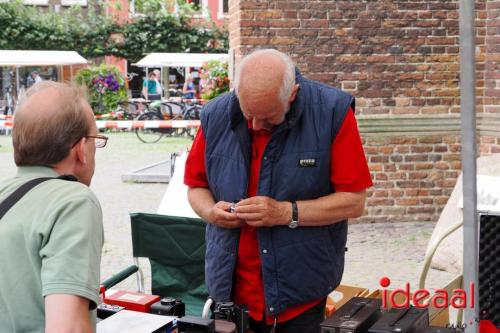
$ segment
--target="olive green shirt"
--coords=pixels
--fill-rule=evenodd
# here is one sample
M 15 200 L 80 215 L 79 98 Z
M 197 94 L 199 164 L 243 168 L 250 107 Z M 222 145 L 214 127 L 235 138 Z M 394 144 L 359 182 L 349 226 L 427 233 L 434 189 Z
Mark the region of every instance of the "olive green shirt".
M 31 190 L 8 211 L 0 221 L 0 332 L 44 332 L 45 324 L 44 297 L 51 294 L 68 294 L 81 296 L 89 300 L 93 309 L 98 302 L 99 277 L 102 245 L 104 240 L 103 236 L 102 213 L 98 200 L 89 188 L 82 183 L 57 179 L 43 182 Z M 0 203 L 20 186 L 32 179 L 42 177 L 58 177 L 57 173 L 46 167 L 20 167 L 15 178 L 0 182 Z M 95 310 L 91 316 L 95 326 Z

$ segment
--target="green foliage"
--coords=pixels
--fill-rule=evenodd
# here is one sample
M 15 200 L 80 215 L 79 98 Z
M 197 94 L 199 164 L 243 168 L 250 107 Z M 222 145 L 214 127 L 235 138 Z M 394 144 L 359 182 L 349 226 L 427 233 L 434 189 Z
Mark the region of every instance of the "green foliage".
M 175 15 L 161 5 L 163 1 L 159 0 L 143 1 L 143 8 L 147 13 L 122 26 L 116 24 L 108 17 L 98 13 L 104 11 L 105 5 L 99 3 L 95 6 L 89 5 L 85 15 L 78 6 L 58 13 L 46 12 L 37 7 L 24 5 L 20 2 L 12 2 L 0 3 L 0 49 L 35 50 L 73 50 L 79 52 L 84 58 L 94 58 L 106 55 L 113 55 L 125 58 L 132 62 L 136 62 L 147 53 L 154 52 L 227 52 L 228 46 L 227 32 L 218 30 L 215 26 L 198 27 L 202 23 L 196 22 L 197 27 L 193 26 L 187 14 L 190 10 L 188 5 L 181 6 L 180 14 Z
M 0 3 L 0 28 L 2 32 L 0 40 L 0 49 L 61 50 L 76 50 L 85 57 L 98 57 L 106 54 L 107 43 L 110 35 L 117 27 L 106 17 L 95 14 L 95 7 L 89 6 L 87 15 L 84 15 L 79 7 L 73 7 L 61 13 L 43 12 L 37 7 L 23 5 L 21 2 Z
M 102 65 L 89 67 L 79 71 L 75 78 L 77 83 L 86 87 L 89 95 L 89 100 L 95 114 L 102 114 L 111 112 L 115 110 L 120 102 L 123 102 L 127 100 L 127 92 L 125 88 L 125 80 L 118 68 L 104 64 Z
M 201 70 L 201 79 L 205 82 L 205 86 L 203 87 L 202 98 L 207 100 L 211 100 L 219 95 L 229 91 L 228 64 L 227 62 L 222 62 L 218 60 L 212 60 L 203 64 Z

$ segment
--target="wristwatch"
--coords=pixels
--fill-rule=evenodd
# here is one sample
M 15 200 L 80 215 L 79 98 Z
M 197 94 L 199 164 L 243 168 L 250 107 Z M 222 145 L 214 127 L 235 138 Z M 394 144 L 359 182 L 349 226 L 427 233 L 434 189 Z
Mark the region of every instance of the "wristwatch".
M 288 225 L 289 228 L 294 229 L 298 227 L 299 226 L 298 215 L 298 210 L 297 203 L 294 201 L 291 202 L 292 206 L 292 218 Z

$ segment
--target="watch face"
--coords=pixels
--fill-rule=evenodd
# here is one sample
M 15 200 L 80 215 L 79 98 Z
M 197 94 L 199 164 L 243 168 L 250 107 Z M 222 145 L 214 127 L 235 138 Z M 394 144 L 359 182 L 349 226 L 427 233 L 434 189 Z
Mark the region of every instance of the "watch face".
M 292 220 L 288 225 L 288 227 L 293 229 L 298 227 L 298 223 L 299 225 L 298 221 Z

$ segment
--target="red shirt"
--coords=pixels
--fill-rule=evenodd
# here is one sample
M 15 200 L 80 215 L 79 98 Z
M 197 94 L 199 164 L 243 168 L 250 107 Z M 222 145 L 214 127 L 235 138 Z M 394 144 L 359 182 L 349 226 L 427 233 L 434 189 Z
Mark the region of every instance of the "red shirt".
M 342 156 L 342 158 L 334 158 L 331 162 L 330 180 L 337 192 L 358 192 L 370 187 L 372 183 L 353 111 L 349 110 L 340 129 L 331 145 L 331 156 Z M 244 304 L 248 306 L 250 316 L 257 321 L 262 321 L 265 310 L 265 303 L 263 283 L 261 273 L 261 265 L 258 247 L 257 228 L 244 224 L 241 229 L 237 260 L 234 276 L 233 299 L 237 304 Z M 200 127 L 188 156 L 185 167 L 184 183 L 190 187 L 208 187 L 205 165 L 205 138 Z M 257 195 L 258 178 L 260 171 L 261 162 L 265 148 L 273 132 L 265 130 L 251 130 L 252 138 L 252 152 L 249 178 L 248 197 Z M 318 304 L 322 300 L 315 301 L 288 308 L 278 315 L 277 322 L 283 322 L 291 319 Z M 274 321 L 274 317 L 266 316 L 267 323 L 271 325 Z

